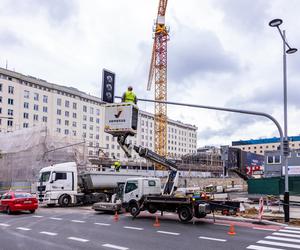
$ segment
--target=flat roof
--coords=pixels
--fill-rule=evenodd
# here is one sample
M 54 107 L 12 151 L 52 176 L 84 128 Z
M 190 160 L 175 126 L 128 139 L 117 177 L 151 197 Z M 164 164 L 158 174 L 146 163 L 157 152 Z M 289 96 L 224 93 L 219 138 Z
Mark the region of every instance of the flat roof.
M 276 143 L 280 143 L 280 138 L 278 137 L 274 137 L 272 138 L 254 139 L 246 140 L 232 141 L 232 146 L 248 145 L 259 144 Z M 296 141 L 300 141 L 300 136 L 289 136 L 288 138 L 290 142 Z

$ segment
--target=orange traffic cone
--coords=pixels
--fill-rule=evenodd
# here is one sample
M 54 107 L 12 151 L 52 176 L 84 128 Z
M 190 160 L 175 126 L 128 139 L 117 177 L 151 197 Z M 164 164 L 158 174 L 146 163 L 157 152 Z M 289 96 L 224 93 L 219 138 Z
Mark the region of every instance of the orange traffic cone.
M 160 227 L 160 224 L 158 219 L 158 215 L 156 215 L 155 223 L 152 225 L 155 227 Z
M 231 235 L 235 235 L 236 233 L 234 228 L 234 224 L 231 224 L 229 230 L 228 234 Z
M 117 211 L 115 211 L 114 220 L 116 223 L 119 219 L 119 216 Z

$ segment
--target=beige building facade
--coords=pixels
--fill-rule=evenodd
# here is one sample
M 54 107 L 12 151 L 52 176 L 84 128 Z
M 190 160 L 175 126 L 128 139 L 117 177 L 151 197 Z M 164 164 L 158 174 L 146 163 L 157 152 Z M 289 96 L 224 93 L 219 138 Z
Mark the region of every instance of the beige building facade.
M 26 76 L 16 72 L 0 68 L 0 133 L 5 133 L 38 125 L 46 125 L 49 130 L 59 136 L 71 138 L 78 142 L 85 141 L 89 155 L 98 155 L 100 149 L 110 157 L 125 160 L 125 156 L 114 138 L 110 135 L 104 133 L 104 104 L 100 98 L 87 94 L 74 88 L 51 83 L 31 76 Z M 197 127 L 168 119 L 168 155 L 173 158 L 179 158 L 183 155 L 196 152 L 197 144 Z M 154 115 L 150 113 L 140 110 L 138 132 L 136 136 L 129 139 L 134 144 L 154 149 Z M 139 158 L 135 153 L 133 159 Z

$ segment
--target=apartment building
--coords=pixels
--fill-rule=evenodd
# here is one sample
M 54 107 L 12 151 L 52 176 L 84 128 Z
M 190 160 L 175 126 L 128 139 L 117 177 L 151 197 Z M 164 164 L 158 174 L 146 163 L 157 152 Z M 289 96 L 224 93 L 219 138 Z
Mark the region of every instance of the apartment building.
M 63 138 L 70 137 L 79 142 L 85 140 L 87 145 L 89 155 L 98 155 L 100 149 L 110 157 L 124 160 L 125 156 L 120 147 L 112 136 L 104 133 L 104 110 L 103 103 L 100 98 L 87 94 L 72 87 L 68 87 L 55 84 L 30 76 L 26 76 L 16 72 L 0 68 L 0 132 L 4 133 L 37 125 L 44 124 L 52 132 Z M 177 158 L 189 153 L 195 153 L 197 146 L 197 127 L 189 124 L 185 124 L 179 121 L 175 121 L 168 119 L 168 154 L 170 157 Z M 154 149 L 154 114 L 139 110 L 139 118 L 138 133 L 135 137 L 129 138 L 132 143 Z M 135 153 L 133 159 L 140 158 Z
M 277 150 L 280 145 L 280 139 L 279 137 L 275 137 L 273 138 L 255 139 L 247 140 L 233 141 L 232 144 L 233 147 L 239 148 L 245 151 L 258 154 L 264 155 L 266 150 L 267 151 L 272 151 Z M 289 143 L 290 149 L 299 149 L 300 147 L 300 136 L 292 136 L 288 137 L 290 142 Z

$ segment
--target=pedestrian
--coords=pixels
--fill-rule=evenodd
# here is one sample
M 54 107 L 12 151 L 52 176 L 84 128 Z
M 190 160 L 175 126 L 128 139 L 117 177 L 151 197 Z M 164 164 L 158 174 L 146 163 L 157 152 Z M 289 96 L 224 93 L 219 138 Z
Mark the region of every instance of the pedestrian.
M 121 164 L 119 160 L 116 160 L 114 163 L 114 167 L 116 172 L 119 172 L 121 167 Z
M 125 93 L 124 91 L 124 93 L 122 97 L 122 102 L 131 103 L 137 104 L 137 99 L 136 95 L 133 91 L 133 89 L 130 85 Z

